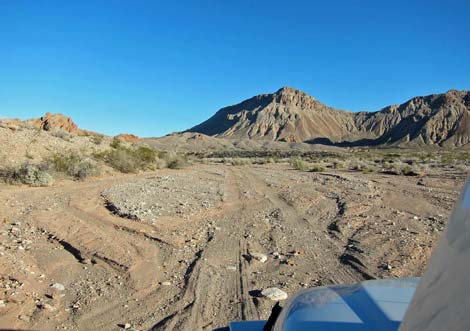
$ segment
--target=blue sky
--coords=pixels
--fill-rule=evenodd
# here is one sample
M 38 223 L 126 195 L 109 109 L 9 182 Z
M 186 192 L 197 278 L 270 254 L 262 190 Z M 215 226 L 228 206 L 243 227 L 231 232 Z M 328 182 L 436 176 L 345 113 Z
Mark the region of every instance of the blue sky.
M 354 111 L 379 109 L 387 105 L 405 101 L 413 96 L 444 92 L 452 88 L 470 90 L 470 1 L 325 1 L 201 0 L 195 1 L 91 0 L 0 0 L 0 117 L 36 118 L 46 112 L 60 112 L 72 117 L 80 127 L 112 135 L 125 132 L 146 136 L 157 136 L 188 128 L 206 119 L 221 107 L 237 103 L 256 94 L 272 92 L 283 86 L 291 86 L 304 91 L 330 106 Z

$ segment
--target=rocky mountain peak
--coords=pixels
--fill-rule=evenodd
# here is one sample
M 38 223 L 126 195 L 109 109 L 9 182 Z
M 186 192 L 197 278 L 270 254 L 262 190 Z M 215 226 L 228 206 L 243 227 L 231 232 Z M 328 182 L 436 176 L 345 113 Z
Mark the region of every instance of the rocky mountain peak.
M 285 103 L 306 104 L 311 104 L 317 101 L 313 97 L 301 91 L 294 88 L 285 86 L 280 89 L 273 94 L 275 101 L 277 102 L 287 104 Z
M 369 146 L 411 143 L 418 145 L 462 146 L 470 143 L 470 91 L 450 90 L 446 93 L 415 97 L 399 105 L 388 106 L 379 111 L 353 113 L 328 107 L 307 94 L 291 87 L 283 87 L 274 93 L 255 96 L 238 104 L 220 109 L 216 114 L 206 121 L 188 130 L 206 135 L 236 139 L 242 138 L 331 144 L 341 146 Z

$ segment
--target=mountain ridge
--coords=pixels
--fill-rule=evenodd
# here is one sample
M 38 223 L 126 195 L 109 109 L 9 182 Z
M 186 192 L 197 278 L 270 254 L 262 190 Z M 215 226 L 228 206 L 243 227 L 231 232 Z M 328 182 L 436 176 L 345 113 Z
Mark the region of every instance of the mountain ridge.
M 234 105 L 222 108 L 207 120 L 184 132 L 195 132 L 217 137 L 240 139 L 253 139 L 296 142 L 304 142 L 343 146 L 409 145 L 463 146 L 470 142 L 470 91 L 449 90 L 445 93 L 414 97 L 404 103 L 385 107 L 377 111 L 367 112 L 352 112 L 327 106 L 308 94 L 290 87 L 284 87 L 273 93 L 257 95 Z

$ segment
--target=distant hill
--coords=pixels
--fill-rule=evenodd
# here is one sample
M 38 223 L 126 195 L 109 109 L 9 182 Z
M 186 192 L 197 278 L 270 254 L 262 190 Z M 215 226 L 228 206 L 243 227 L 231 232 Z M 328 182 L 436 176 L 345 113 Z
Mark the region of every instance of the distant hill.
M 400 105 L 394 105 L 375 112 L 360 112 L 356 113 L 335 109 L 323 104 L 304 92 L 288 87 L 284 87 L 274 93 L 255 96 L 236 105 L 223 108 L 206 121 L 188 130 L 190 132 L 196 132 L 215 137 L 280 141 L 317 143 L 326 145 L 347 146 L 404 145 L 408 146 L 431 145 L 450 147 L 458 147 L 470 143 L 470 91 L 460 91 L 452 90 L 446 93 L 414 98 Z

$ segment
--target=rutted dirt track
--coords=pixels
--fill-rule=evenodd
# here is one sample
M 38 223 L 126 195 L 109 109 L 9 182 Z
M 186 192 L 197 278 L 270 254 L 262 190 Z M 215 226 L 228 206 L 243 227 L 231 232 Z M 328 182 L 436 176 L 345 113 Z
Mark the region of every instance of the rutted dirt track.
M 50 188 L 0 187 L 0 200 L 3 205 L 0 214 L 0 298 L 6 306 L 0 309 L 0 328 L 49 330 L 53 329 L 82 330 L 118 330 L 128 322 L 134 330 L 211 330 L 226 326 L 230 320 L 267 318 L 274 302 L 259 296 L 259 291 L 267 287 L 277 287 L 292 295 L 301 288 L 338 283 L 349 283 L 376 277 L 416 276 L 421 274 L 426 260 L 447 219 L 464 179 L 460 176 L 446 175 L 422 179 L 398 176 L 341 172 L 305 173 L 292 170 L 284 165 L 246 166 L 197 165 L 181 171 L 162 170 L 156 173 L 103 179 L 77 183 L 66 182 Z M 101 193 L 125 183 L 142 182 L 163 176 L 193 178 L 182 193 L 168 183 L 164 193 L 158 195 L 160 216 L 131 219 L 116 215 Z M 198 201 L 198 182 L 220 186 L 213 197 L 218 203 L 203 203 L 201 208 L 186 208 L 188 200 Z M 264 263 L 249 258 L 249 253 L 265 253 L 269 259 Z M 139 196 L 123 203 L 132 211 L 132 204 L 138 204 Z M 60 291 L 49 286 L 56 283 L 64 284 L 65 290 Z M 176 210 L 166 208 L 165 199 L 171 200 Z M 141 202 L 149 192 L 142 190 Z

